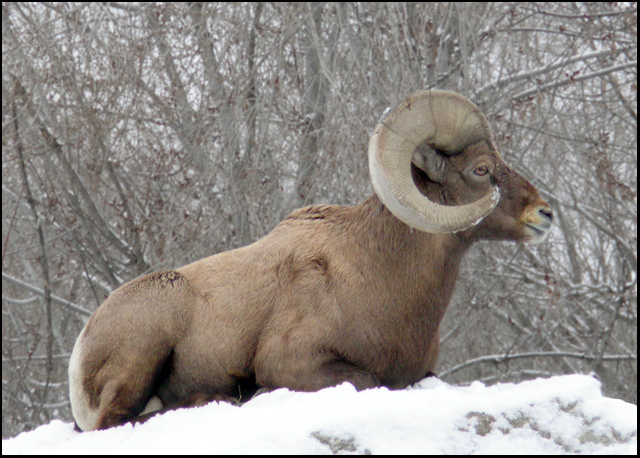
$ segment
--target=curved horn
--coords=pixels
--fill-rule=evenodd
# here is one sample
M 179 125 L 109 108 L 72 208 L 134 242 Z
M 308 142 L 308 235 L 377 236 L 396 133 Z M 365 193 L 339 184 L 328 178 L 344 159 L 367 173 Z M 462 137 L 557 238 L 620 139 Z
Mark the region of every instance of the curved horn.
M 437 150 L 447 153 L 458 153 L 467 146 L 483 139 L 493 147 L 491 129 L 485 117 L 473 103 L 461 95 L 449 91 L 431 90 L 416 93 L 401 102 L 386 113 L 376 127 L 369 143 L 369 167 L 374 190 L 385 205 L 396 217 L 413 228 L 426 232 L 437 233 L 458 232 L 476 224 L 488 215 L 498 202 L 500 197 L 498 187 L 470 205 L 448 206 L 438 204 L 423 196 L 415 185 L 411 173 L 411 158 L 417 146 L 425 142 Z

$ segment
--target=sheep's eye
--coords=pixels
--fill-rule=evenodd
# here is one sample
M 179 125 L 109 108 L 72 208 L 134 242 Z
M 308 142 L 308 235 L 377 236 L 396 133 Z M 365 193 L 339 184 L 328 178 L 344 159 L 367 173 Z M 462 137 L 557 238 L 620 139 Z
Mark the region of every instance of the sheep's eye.
M 489 172 L 488 167 L 484 166 L 479 166 L 481 167 L 477 167 L 474 171 L 474 174 L 477 176 L 484 176 L 488 174 Z

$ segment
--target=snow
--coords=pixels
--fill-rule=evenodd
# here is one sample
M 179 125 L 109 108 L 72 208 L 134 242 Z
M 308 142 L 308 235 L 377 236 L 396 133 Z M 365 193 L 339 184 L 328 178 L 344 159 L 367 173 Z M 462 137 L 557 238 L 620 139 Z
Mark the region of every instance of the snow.
M 449 385 L 435 378 L 428 378 L 405 390 L 393 391 L 382 388 L 358 392 L 348 383 L 314 393 L 293 392 L 283 389 L 261 395 L 239 407 L 224 403 L 213 403 L 202 407 L 172 411 L 152 418 L 144 424 L 123 426 L 104 431 L 81 433 L 74 431 L 72 424 L 56 421 L 3 442 L 2 454 L 136 454 L 140 453 L 185 454 L 399 454 L 404 453 L 437 454 L 637 454 L 637 406 L 602 396 L 599 381 L 584 375 L 568 375 L 513 384 L 500 384 L 488 387 L 479 382 L 463 387 Z

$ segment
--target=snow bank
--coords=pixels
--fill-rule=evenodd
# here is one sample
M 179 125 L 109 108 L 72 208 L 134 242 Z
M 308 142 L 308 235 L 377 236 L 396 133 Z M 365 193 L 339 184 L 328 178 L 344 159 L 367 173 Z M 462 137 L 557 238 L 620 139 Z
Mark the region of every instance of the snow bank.
M 602 396 L 599 381 L 587 376 L 572 375 L 512 384 L 503 384 L 487 387 L 478 382 L 466 387 L 454 387 L 434 378 L 426 379 L 405 390 L 374 389 L 358 392 L 348 383 L 314 393 L 296 393 L 283 389 L 262 395 L 240 407 L 223 403 L 169 412 L 136 426 L 128 425 L 100 432 L 76 433 L 72 424 L 57 421 L 3 442 L 2 454 L 136 454 L 140 453 L 183 454 L 329 454 L 333 453 L 376 454 L 418 453 L 423 454 L 553 454 L 561 453 L 637 454 L 637 406 Z

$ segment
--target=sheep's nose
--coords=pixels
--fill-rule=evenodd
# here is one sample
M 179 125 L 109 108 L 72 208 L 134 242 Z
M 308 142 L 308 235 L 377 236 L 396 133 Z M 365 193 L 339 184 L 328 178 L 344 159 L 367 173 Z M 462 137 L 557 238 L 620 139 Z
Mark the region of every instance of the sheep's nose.
M 553 213 L 549 207 L 545 205 L 546 206 L 540 206 L 538 209 L 538 213 L 544 218 L 551 222 L 553 221 Z

